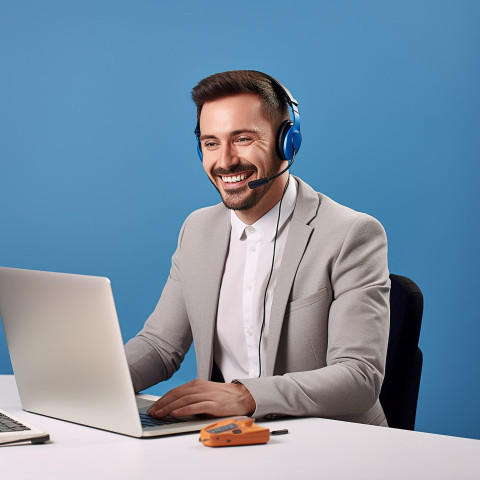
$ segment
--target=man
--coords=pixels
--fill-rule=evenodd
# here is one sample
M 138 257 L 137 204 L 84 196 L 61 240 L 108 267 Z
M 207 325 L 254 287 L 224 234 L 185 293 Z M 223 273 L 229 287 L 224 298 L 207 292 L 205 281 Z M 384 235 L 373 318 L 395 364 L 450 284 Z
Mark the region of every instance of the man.
M 389 326 L 389 280 L 387 264 L 387 245 L 384 230 L 374 218 L 342 206 L 312 189 L 302 181 L 285 173 L 256 188 L 250 182 L 275 176 L 290 165 L 299 146 L 298 134 L 283 141 L 286 129 L 300 127 L 289 92 L 272 77 L 255 71 L 233 71 L 213 75 L 203 80 L 193 89 L 192 96 L 197 106 L 197 126 L 198 150 L 208 177 L 220 194 L 223 204 L 199 210 L 189 216 L 182 227 L 169 278 L 156 308 L 139 334 L 125 345 L 135 390 L 139 391 L 168 378 L 177 370 L 193 339 L 198 364 L 198 379 L 176 388 L 165 394 L 149 411 L 151 416 L 206 414 L 214 416 L 245 415 L 269 418 L 278 415 L 317 416 L 386 426 L 385 416 L 378 399 L 383 378 Z M 294 118 L 289 122 L 289 107 Z

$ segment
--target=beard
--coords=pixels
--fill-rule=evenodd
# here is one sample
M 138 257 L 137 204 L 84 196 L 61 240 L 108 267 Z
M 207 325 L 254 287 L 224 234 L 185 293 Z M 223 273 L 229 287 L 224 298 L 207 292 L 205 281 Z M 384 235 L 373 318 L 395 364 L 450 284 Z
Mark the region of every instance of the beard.
M 226 208 L 233 210 L 248 210 L 256 206 L 272 186 L 274 182 L 269 182 L 263 186 L 252 189 L 248 188 L 248 183 L 236 189 L 231 189 L 222 192 L 215 183 L 209 176 L 211 182 L 222 198 L 222 201 Z M 240 172 L 249 171 L 257 172 L 257 168 L 253 165 L 248 163 L 241 163 L 227 170 L 218 168 L 212 172 L 214 176 L 223 175 L 233 175 Z M 266 177 L 270 177 L 276 174 L 273 168 L 267 172 Z

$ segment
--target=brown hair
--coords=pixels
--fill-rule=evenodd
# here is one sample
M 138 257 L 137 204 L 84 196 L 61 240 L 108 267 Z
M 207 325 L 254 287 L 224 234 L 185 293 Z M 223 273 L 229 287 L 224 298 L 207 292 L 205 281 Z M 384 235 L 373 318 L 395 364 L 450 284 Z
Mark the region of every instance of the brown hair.
M 285 120 L 290 118 L 288 107 L 286 100 L 285 94 L 281 88 L 266 75 L 256 71 L 248 70 L 238 70 L 219 73 L 214 74 L 201 80 L 192 90 L 192 98 L 197 108 L 197 121 L 199 121 L 202 108 L 205 103 L 221 98 L 229 96 L 247 93 L 252 93 L 258 95 L 262 98 L 264 111 L 269 118 L 279 126 Z

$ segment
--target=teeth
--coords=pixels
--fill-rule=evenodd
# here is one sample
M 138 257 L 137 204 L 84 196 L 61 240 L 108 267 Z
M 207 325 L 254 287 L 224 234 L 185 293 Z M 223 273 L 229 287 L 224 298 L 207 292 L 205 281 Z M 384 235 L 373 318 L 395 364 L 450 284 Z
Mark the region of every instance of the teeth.
M 227 177 L 222 176 L 222 180 L 227 183 L 230 183 L 239 182 L 245 179 L 246 177 L 245 173 L 240 175 Z

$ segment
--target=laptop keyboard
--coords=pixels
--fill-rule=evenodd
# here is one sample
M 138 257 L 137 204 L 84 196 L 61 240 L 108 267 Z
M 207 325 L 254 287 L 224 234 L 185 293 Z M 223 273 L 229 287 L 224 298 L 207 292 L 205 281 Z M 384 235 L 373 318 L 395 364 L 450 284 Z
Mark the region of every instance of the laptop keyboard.
M 140 416 L 142 427 L 152 427 L 157 426 L 168 425 L 178 423 L 183 421 L 179 419 L 169 416 L 162 418 L 154 418 L 145 413 L 139 413 Z
M 28 427 L 6 415 L 0 412 L 0 432 L 15 432 L 31 430 Z

